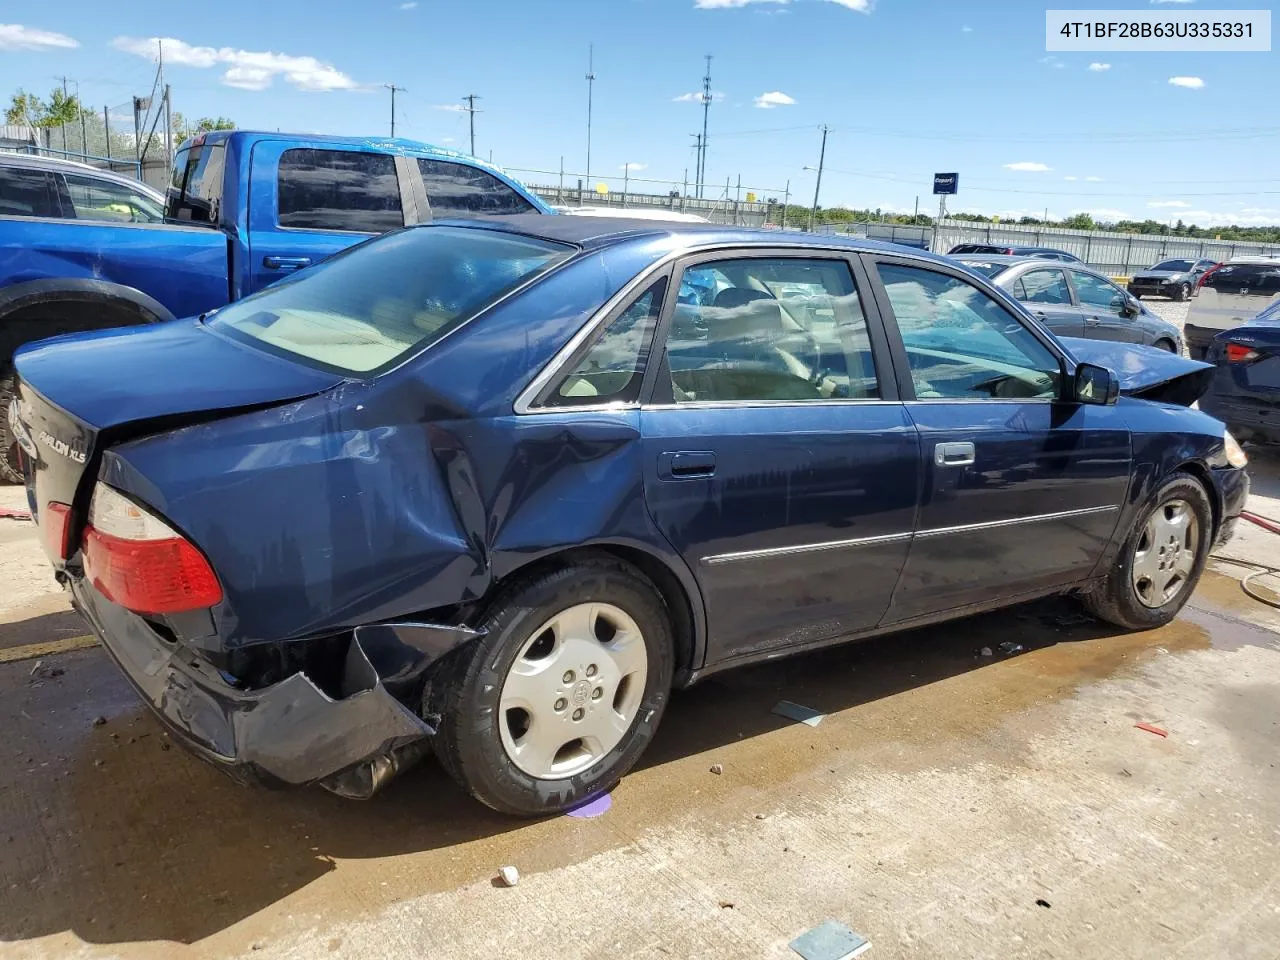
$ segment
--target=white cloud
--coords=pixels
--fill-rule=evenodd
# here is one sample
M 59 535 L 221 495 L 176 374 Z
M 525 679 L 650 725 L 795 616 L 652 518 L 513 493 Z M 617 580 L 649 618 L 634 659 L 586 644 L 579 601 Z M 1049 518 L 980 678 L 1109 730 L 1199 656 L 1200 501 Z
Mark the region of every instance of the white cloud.
M 441 104 L 439 105 L 433 105 L 432 109 L 448 112 L 454 112 L 459 113 L 466 112 L 467 108 L 460 104 Z
M 754 106 L 761 109 L 771 109 L 780 106 L 787 106 L 796 104 L 795 99 L 780 91 L 764 92 L 754 99 Z
M 79 47 L 79 42 L 72 38 L 63 34 L 15 24 L 0 24 L 0 49 L 21 50 L 44 50 L 58 48 L 68 49 Z
M 1185 76 L 1176 76 L 1169 78 L 1168 83 L 1175 86 L 1193 89 L 1200 89 L 1206 86 L 1205 81 L 1199 77 Z
M 455 142 L 456 138 L 451 136 L 447 137 L 440 138 L 440 143 L 451 143 Z
M 112 43 L 116 49 L 152 60 L 157 58 L 158 44 L 163 44 L 165 65 L 178 65 L 204 69 L 220 65 L 227 66 L 222 78 L 225 85 L 248 90 L 267 89 L 278 75 L 300 90 L 320 92 L 357 89 L 360 85 L 346 74 L 311 56 L 295 56 L 267 51 L 259 52 L 223 47 L 195 46 L 174 38 L 147 38 L 117 37 Z
M 1054 55 L 1049 55 L 1042 58 L 1040 58 L 1038 62 L 1056 69 L 1065 69 L 1066 64 Z
M 973 32 L 973 28 L 969 25 L 965 25 L 961 27 L 961 32 L 965 33 L 969 33 Z
M 1103 182 L 1103 178 L 1096 176 L 1087 176 L 1084 178 L 1086 182 Z
M 619 169 L 625 172 L 637 172 L 647 169 L 648 164 L 644 163 L 631 162 L 620 165 Z
M 1111 63 L 1091 62 L 1087 69 L 1092 72 L 1105 72 L 1111 70 Z
M 1069 175 L 1062 178 L 1066 181 L 1077 181 L 1079 178 L 1073 175 Z
M 702 103 L 702 95 L 701 91 L 695 91 L 682 94 L 672 98 L 672 102 L 685 102 Z M 719 102 L 724 100 L 727 96 L 724 92 L 712 91 L 711 98 L 713 102 Z
M 740 8 L 753 4 L 764 4 L 785 5 L 793 0 L 695 0 L 694 5 L 695 9 L 721 9 Z M 863 13 L 870 13 L 874 4 L 873 0 L 825 0 L 848 9 Z
M 1037 162 L 1025 161 L 1004 164 L 1004 168 L 1012 171 L 1025 172 L 1049 172 L 1052 168 L 1045 164 Z
M 1129 213 L 1122 210 L 1111 208 L 1091 208 L 1086 210 L 1076 212 L 1085 212 L 1092 216 L 1095 220 L 1104 221 L 1114 221 L 1131 219 Z
M 1146 205 L 1151 208 L 1184 209 L 1191 207 L 1189 203 L 1179 200 L 1167 200 L 1165 201 L 1156 201 L 1150 202 Z
M 408 0 L 408 2 L 404 2 L 399 5 L 399 9 L 405 11 L 414 9 L 419 6 L 417 0 Z

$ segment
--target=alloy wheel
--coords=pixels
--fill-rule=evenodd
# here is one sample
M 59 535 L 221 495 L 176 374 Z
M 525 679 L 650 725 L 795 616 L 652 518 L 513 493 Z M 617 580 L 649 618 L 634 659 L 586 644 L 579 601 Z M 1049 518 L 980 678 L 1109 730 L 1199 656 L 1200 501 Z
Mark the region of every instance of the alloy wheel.
M 1132 566 L 1132 583 L 1136 596 L 1143 605 L 1150 608 L 1162 607 L 1177 597 L 1186 586 L 1196 561 L 1199 542 L 1199 523 L 1191 507 L 1186 501 L 1175 499 L 1158 506 L 1148 519 L 1135 550 Z

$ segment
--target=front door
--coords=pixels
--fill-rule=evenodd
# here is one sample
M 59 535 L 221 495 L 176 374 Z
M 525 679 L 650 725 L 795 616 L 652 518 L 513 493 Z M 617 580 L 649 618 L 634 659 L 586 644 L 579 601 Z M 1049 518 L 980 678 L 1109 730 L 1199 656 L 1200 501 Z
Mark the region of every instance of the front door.
M 886 622 L 897 622 L 1054 588 L 1087 578 L 1112 535 L 1128 487 L 1131 439 L 1120 408 L 1061 402 L 1063 363 L 1055 347 L 1000 303 L 949 268 L 878 257 L 874 268 L 883 284 L 882 303 L 891 343 L 901 351 L 899 368 L 910 372 L 899 387 L 921 439 L 923 491 L 915 537 Z
M 1010 292 L 1057 336 L 1083 337 L 1083 318 L 1072 302 L 1071 291 L 1061 267 L 1046 267 L 1029 270 L 1014 280 Z
M 1080 270 L 1070 270 L 1071 278 L 1076 292 L 1084 327 L 1083 335 L 1092 339 L 1140 343 L 1144 342 L 1143 330 L 1125 312 L 1129 298 L 1118 286 L 1103 278 Z
M 657 525 L 694 571 L 705 599 L 709 628 L 707 662 L 719 662 L 832 638 L 875 626 L 886 611 L 909 547 L 919 483 L 918 435 L 897 395 L 881 329 L 868 323 L 851 261 L 841 256 L 778 254 L 705 257 L 684 267 L 662 334 L 654 395 L 641 411 L 647 505 Z

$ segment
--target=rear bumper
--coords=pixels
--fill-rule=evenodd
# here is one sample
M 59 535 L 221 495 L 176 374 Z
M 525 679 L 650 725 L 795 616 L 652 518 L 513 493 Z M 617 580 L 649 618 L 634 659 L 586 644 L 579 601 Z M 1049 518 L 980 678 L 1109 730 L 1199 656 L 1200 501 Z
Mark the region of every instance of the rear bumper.
M 1272 442 L 1280 442 L 1280 402 L 1273 403 L 1241 397 L 1211 393 L 1201 399 L 1200 404 L 1202 411 L 1224 422 L 1229 427 L 1243 428 L 1256 432 Z
M 70 582 L 75 604 L 134 687 L 182 744 L 242 781 L 288 786 L 318 783 L 344 796 L 368 797 L 418 756 L 434 729 L 392 695 L 382 678 L 420 672 L 450 646 L 442 641 L 433 655 L 400 642 L 397 625 L 358 628 L 347 650 L 340 700 L 329 697 L 302 672 L 260 690 L 238 688 L 214 667 L 179 644 L 166 641 L 140 617 L 108 601 L 80 576 Z M 463 628 L 430 628 L 454 635 L 453 646 L 471 634 Z
M 1187 346 L 1190 358 L 1197 360 L 1204 360 L 1210 344 L 1216 336 L 1224 332 L 1224 328 L 1202 327 L 1187 323 L 1184 327 L 1183 333 Z

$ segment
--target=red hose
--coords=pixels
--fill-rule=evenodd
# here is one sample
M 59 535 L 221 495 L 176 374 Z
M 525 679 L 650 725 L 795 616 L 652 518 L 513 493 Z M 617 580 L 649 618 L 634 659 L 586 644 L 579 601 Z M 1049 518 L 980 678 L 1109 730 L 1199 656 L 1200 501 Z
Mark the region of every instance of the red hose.
M 1280 535 L 1280 523 L 1247 511 L 1242 511 L 1240 517 L 1253 523 L 1275 534 Z

